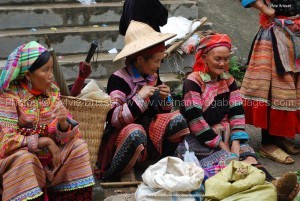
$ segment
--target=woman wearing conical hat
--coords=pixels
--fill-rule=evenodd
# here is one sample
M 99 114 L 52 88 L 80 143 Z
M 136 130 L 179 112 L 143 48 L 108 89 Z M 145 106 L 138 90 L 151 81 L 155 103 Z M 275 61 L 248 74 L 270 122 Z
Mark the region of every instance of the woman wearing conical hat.
M 173 34 L 164 34 L 154 31 L 149 25 L 133 20 L 130 24 L 125 36 L 125 46 L 121 52 L 115 57 L 114 62 L 126 57 L 126 66 L 112 74 L 109 79 L 107 87 L 107 92 L 112 98 L 113 109 L 108 113 L 106 131 L 99 153 L 99 165 L 102 179 L 106 179 L 118 176 L 127 173 L 137 164 L 141 164 L 147 159 L 153 160 L 166 156 L 173 155 L 178 144 L 189 131 L 186 122 L 182 116 L 178 111 L 170 113 L 172 106 L 172 99 L 170 95 L 170 88 L 159 80 L 156 73 L 160 66 L 165 53 L 164 41 L 176 36 Z
M 50 200 L 71 200 L 79 196 L 85 200 L 92 200 L 92 187 L 94 180 L 90 164 L 87 144 L 81 139 L 77 122 L 69 118 L 67 109 L 62 104 L 60 99 L 58 87 L 52 83 L 53 75 L 53 60 L 49 52 L 35 40 L 17 47 L 9 56 L 0 78 L 0 165 L 1 187 L 1 200 L 46 200 L 47 191 Z

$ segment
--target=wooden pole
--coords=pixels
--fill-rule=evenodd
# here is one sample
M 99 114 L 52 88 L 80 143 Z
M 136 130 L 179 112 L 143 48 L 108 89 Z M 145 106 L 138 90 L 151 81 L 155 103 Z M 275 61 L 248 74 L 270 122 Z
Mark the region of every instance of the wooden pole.
M 142 183 L 141 181 L 132 181 L 130 182 L 108 182 L 100 183 L 100 185 L 104 188 L 112 188 L 116 187 L 131 186 L 136 186 Z
M 49 51 L 53 59 L 53 72 L 55 80 L 59 86 L 61 95 L 64 95 L 69 96 L 70 94 L 70 92 L 65 80 L 64 76 L 59 66 L 59 63 L 56 54 L 54 50 L 51 46 L 49 39 L 47 35 L 45 35 L 45 43 L 46 43 L 48 47 L 48 51 Z

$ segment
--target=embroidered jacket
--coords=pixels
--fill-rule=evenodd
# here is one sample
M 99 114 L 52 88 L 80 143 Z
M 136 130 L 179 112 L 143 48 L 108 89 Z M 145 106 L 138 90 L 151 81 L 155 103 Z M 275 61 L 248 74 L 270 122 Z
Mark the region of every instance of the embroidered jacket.
M 162 82 L 157 79 L 155 75 L 150 75 L 145 78 L 140 75 L 136 68 L 132 65 L 119 70 L 110 76 L 107 87 L 107 93 L 111 96 L 112 100 L 112 110 L 108 114 L 107 119 L 111 126 L 118 129 L 122 128 L 127 125 L 131 123 L 135 123 L 142 124 L 146 130 L 149 123 L 150 125 L 150 119 L 156 117 L 154 116 L 158 113 L 170 112 L 172 107 L 170 95 L 166 101 L 162 100 L 158 97 L 158 93 L 154 94 L 151 98 L 146 100 L 142 99 L 138 93 L 141 88 L 146 85 L 158 86 Z
M 183 91 L 183 103 L 180 110 L 183 115 L 187 120 L 191 133 L 197 137 L 199 141 L 212 148 L 217 147 L 223 136 L 217 134 L 211 127 L 224 121 L 229 123 L 230 131 L 230 140 L 248 140 L 248 135 L 245 131 L 245 120 L 242 102 L 237 85 L 232 76 L 226 73 L 219 77 L 219 79 L 216 83 L 211 82 L 211 77 L 207 74 L 203 74 L 199 72 L 192 72 L 184 82 Z
M 9 90 L 0 94 L 0 103 L 1 107 L 0 114 L 0 158 L 4 158 L 19 149 L 28 149 L 35 152 L 37 148 L 37 142 L 39 135 L 44 135 L 50 137 L 58 143 L 61 144 L 68 142 L 71 138 L 79 137 L 78 123 L 73 120 L 68 119 L 70 126 L 68 132 L 61 132 L 56 120 L 52 115 L 56 105 L 62 104 L 59 97 L 59 89 L 53 83 L 51 87 L 42 94 L 38 96 L 33 95 L 19 84 L 15 84 L 10 86 Z

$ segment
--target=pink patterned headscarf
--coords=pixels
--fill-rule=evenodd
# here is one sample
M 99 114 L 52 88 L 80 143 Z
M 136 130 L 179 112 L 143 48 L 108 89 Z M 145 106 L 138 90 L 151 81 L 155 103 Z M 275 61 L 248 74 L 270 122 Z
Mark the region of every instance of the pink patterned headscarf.
M 22 45 L 18 47 L 10 54 L 8 58 L 5 66 L 1 74 L 0 79 L 0 92 L 4 90 L 8 89 L 9 85 L 12 81 L 21 79 L 24 77 L 25 73 L 42 53 L 46 51 L 47 49 L 35 41 L 31 41 L 31 42 Z

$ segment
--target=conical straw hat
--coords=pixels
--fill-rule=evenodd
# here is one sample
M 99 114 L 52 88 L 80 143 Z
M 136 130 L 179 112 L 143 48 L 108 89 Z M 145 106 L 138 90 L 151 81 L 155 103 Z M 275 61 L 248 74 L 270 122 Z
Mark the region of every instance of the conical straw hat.
M 131 22 L 126 32 L 125 37 L 125 45 L 121 52 L 115 57 L 114 62 L 121 59 L 136 53 L 143 50 L 160 43 L 165 41 L 176 36 L 176 34 L 170 34 L 172 33 L 165 34 L 157 32 L 151 27 L 148 25 L 144 23 L 136 21 L 131 21 Z

